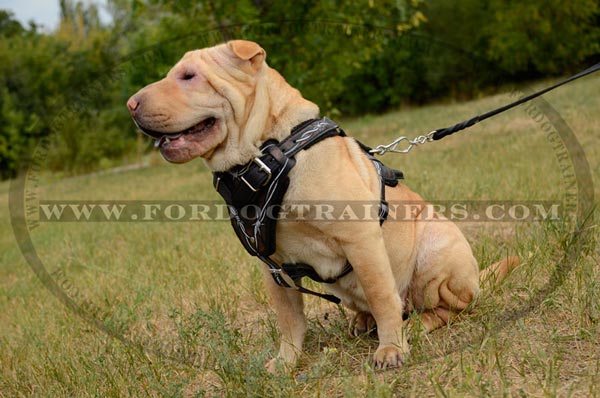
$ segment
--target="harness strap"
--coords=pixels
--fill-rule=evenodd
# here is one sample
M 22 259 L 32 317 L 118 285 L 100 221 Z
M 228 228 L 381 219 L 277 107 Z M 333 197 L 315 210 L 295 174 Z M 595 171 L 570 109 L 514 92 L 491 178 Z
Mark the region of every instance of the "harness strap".
M 292 157 L 302 150 L 307 150 L 315 144 L 327 138 L 337 136 L 346 137 L 345 132 L 339 128 L 338 124 L 325 117 L 321 119 L 311 119 L 293 128 L 291 134 L 281 141 L 279 146 L 286 156 Z
M 331 284 L 336 282 L 340 279 L 348 274 L 353 271 L 352 265 L 347 261 L 341 273 L 336 276 L 331 278 L 323 279 L 315 270 L 312 266 L 304 263 L 283 263 L 281 267 L 286 274 L 295 281 L 300 279 L 304 277 L 308 277 L 316 282 L 321 283 Z
M 261 155 L 245 165 L 237 166 L 225 172 L 214 172 L 213 185 L 228 205 L 232 225 L 237 236 L 247 251 L 265 263 L 276 283 L 283 287 L 295 289 L 303 293 L 314 295 L 339 304 L 340 299 L 335 296 L 312 291 L 301 286 L 299 281 L 305 276 L 321 283 L 333 283 L 354 270 L 348 261 L 338 277 L 323 279 L 310 265 L 302 263 L 285 263 L 280 266 L 270 257 L 276 250 L 276 223 L 283 198 L 289 185 L 289 173 L 296 163 L 295 156 L 299 151 L 307 149 L 324 139 L 336 136 L 347 136 L 336 123 L 325 118 L 308 120 L 293 128 L 291 134 L 281 141 L 267 140 L 261 147 Z M 388 204 L 385 198 L 385 186 L 396 186 L 399 178 L 403 178 L 402 172 L 388 168 L 369 153 L 370 148 L 356 141 L 373 163 L 379 177 L 381 190 L 379 216 L 380 226 L 388 216 Z
M 334 295 L 316 292 L 312 290 L 305 288 L 301 285 L 301 278 L 309 275 L 303 275 L 297 274 L 293 276 L 289 274 L 293 269 L 286 271 L 285 267 L 290 268 L 290 264 L 283 264 L 281 268 L 276 262 L 269 257 L 258 255 L 258 256 L 267 266 L 275 282 L 281 287 L 294 289 L 302 293 L 312 295 L 329 301 L 335 304 L 340 304 L 342 300 Z M 310 266 L 303 264 L 311 269 L 314 274 L 319 275 Z M 344 273 L 344 275 L 352 271 L 351 265 L 350 269 Z M 285 279 L 289 277 L 289 281 Z
M 385 191 L 385 186 L 396 187 L 399 179 L 404 179 L 404 176 L 402 172 L 388 167 L 372 155 L 372 148 L 357 140 L 355 141 L 367 155 L 374 165 L 377 171 L 380 181 L 381 192 L 380 197 L 380 211 L 379 215 L 380 221 L 380 225 L 383 225 L 384 221 L 386 220 L 389 213 L 389 204 L 386 200 Z

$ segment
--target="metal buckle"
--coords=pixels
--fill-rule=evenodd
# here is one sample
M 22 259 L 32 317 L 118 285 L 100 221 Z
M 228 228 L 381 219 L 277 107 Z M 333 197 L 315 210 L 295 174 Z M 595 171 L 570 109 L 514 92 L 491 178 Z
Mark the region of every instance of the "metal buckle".
M 427 134 L 419 136 L 413 139 L 412 140 L 404 136 L 399 137 L 390 143 L 386 145 L 379 145 L 368 152 L 370 153 L 379 155 L 383 155 L 387 152 L 401 153 L 406 154 L 410 152 L 412 148 L 418 145 L 426 144 L 425 143 L 434 141 L 433 137 L 437 130 L 433 130 Z M 399 145 L 404 141 L 406 141 L 407 146 L 403 149 L 398 149 Z
M 258 165 L 260 171 L 264 172 L 267 176 L 267 180 L 263 183 L 261 187 L 257 187 L 256 188 L 250 184 L 242 175 L 240 178 L 253 192 L 257 192 L 262 186 L 266 185 L 270 180 L 272 176 L 272 173 L 270 168 L 262 161 L 258 158 L 254 158 L 252 162 Z
M 275 275 L 282 281 L 288 285 L 288 287 L 298 290 L 298 286 L 292 278 L 281 268 L 274 268 L 268 267 L 269 272 L 273 275 Z

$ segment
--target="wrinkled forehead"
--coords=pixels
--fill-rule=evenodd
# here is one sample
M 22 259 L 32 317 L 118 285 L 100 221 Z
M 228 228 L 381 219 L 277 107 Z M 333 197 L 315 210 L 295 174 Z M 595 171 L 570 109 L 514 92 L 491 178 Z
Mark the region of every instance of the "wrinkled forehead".
M 206 50 L 192 50 L 194 51 L 189 51 L 185 53 L 183 57 L 172 67 L 169 73 L 175 72 L 188 66 L 199 65 L 200 63 L 201 52 Z
M 232 57 L 233 54 L 226 44 L 222 44 L 213 47 L 190 51 L 186 52 L 183 56 L 172 69 L 173 70 L 187 66 L 195 65 L 199 67 L 205 66 L 210 68 L 214 66 L 228 67 L 235 66 Z

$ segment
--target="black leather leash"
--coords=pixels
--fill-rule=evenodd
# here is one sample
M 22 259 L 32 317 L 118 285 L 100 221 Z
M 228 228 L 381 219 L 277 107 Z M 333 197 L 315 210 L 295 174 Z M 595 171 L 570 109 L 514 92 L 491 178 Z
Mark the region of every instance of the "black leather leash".
M 423 144 L 430 141 L 436 141 L 472 126 L 484 120 L 494 116 L 542 95 L 561 86 L 600 70 L 600 62 L 583 71 L 547 88 L 543 89 L 521 98 L 511 103 L 451 126 L 434 130 L 427 134 L 419 136 L 412 140 L 406 137 L 400 137 L 389 144 L 385 145 L 380 145 L 371 150 L 371 153 L 382 155 L 387 152 L 407 153 L 416 145 Z M 402 141 L 406 141 L 409 145 L 404 149 L 397 149 L 399 145 Z
M 554 89 L 590 74 L 599 70 L 600 70 L 600 63 L 599 63 L 554 85 L 531 94 L 509 104 L 462 122 L 450 127 L 435 130 L 432 136 L 432 140 L 438 140 L 469 127 L 479 122 L 489 118 L 542 95 Z

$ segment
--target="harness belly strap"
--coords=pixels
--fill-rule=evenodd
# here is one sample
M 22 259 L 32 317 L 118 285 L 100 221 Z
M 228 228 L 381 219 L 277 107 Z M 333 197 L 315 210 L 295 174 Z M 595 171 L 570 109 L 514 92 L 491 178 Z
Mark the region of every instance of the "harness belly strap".
M 305 276 L 321 283 L 333 283 L 352 271 L 352 266 L 347 262 L 341 274 L 333 278 L 323 279 L 310 265 L 302 263 L 286 263 L 279 265 L 270 256 L 276 251 L 276 224 L 284 197 L 290 182 L 288 175 L 296 163 L 295 156 L 299 151 L 307 149 L 326 138 L 346 135 L 336 123 L 325 117 L 320 119 L 312 119 L 304 122 L 293 128 L 290 135 L 280 142 L 276 140 L 267 140 L 260 148 L 262 154 L 247 164 L 234 167 L 227 171 L 213 173 L 213 185 L 227 203 L 232 225 L 238 238 L 248 253 L 261 259 L 268 267 L 276 283 L 283 287 L 293 288 L 303 293 L 315 295 L 336 303 L 341 302 L 337 297 L 312 291 L 302 287 L 299 282 Z M 403 178 L 402 172 L 387 167 L 369 153 L 370 148 L 357 141 L 373 163 L 379 176 L 381 188 L 381 198 L 379 216 L 381 225 L 388 216 L 388 205 L 385 199 L 385 186 L 396 186 L 399 179 Z

